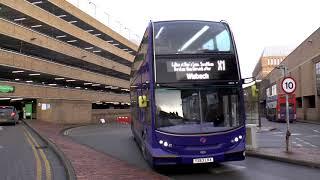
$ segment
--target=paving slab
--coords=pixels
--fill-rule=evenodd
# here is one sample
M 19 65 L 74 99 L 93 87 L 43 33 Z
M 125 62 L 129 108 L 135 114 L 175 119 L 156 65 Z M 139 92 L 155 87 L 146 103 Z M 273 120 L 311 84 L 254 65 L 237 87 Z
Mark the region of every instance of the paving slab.
M 289 151 L 291 152 L 286 152 L 284 148 L 257 148 L 259 149 L 247 151 L 246 154 L 249 156 L 251 156 L 263 158 L 280 161 L 290 163 L 307 166 L 316 168 L 320 168 L 320 152 L 318 148 L 294 148 Z

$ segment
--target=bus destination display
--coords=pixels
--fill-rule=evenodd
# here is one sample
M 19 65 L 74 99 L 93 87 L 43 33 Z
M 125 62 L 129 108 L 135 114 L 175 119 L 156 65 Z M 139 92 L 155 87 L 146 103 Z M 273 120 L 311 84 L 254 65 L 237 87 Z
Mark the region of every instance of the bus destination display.
M 190 59 L 176 60 L 170 60 L 157 60 L 157 83 L 165 83 L 183 81 L 211 80 L 217 80 L 221 79 L 236 80 L 237 78 L 237 72 L 236 65 L 228 64 L 229 60 L 225 59 L 202 59 L 194 60 Z

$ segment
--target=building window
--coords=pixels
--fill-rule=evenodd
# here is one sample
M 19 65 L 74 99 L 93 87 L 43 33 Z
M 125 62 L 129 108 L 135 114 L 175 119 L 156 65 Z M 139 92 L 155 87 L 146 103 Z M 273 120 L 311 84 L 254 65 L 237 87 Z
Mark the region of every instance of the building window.
M 315 64 L 316 68 L 316 81 L 317 95 L 320 96 L 320 62 L 318 62 Z
M 276 84 L 272 86 L 271 92 L 271 96 L 273 96 L 277 95 L 277 85 Z
M 308 108 L 315 108 L 315 96 L 314 95 L 312 96 L 304 96 L 304 99 L 305 103 L 304 103 L 307 109 Z
M 266 91 L 266 96 L 269 97 L 270 97 L 270 88 L 267 88 Z
M 298 97 L 296 98 L 297 108 L 302 108 L 302 98 L 301 97 Z

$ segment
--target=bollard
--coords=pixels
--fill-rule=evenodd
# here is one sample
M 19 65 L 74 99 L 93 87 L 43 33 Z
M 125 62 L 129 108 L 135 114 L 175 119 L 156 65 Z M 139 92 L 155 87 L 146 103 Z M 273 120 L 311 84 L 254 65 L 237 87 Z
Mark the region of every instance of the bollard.
M 246 127 L 246 149 L 248 150 L 252 150 L 257 149 L 256 135 L 257 129 L 257 125 L 255 124 L 247 124 Z

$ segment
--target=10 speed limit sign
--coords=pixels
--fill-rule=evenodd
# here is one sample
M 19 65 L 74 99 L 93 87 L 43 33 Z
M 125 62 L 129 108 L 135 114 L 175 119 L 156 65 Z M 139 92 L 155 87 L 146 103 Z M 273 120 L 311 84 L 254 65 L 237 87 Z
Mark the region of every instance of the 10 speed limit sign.
M 293 78 L 289 77 L 287 77 L 283 79 L 282 84 L 282 90 L 287 94 L 291 94 L 295 92 L 296 88 L 296 82 Z

